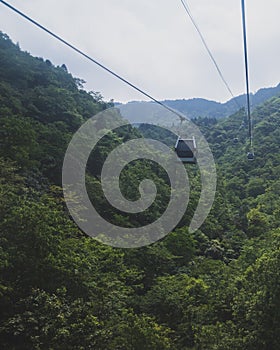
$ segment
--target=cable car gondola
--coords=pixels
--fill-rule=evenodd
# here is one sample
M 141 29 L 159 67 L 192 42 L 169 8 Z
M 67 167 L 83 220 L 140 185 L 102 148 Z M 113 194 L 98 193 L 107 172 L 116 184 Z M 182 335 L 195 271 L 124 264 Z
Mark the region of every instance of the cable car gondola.
M 254 160 L 254 153 L 252 152 L 248 152 L 247 155 L 247 159 L 250 161 Z
M 238 137 L 235 137 L 233 140 L 234 145 L 235 144 L 238 144 L 239 140 Z
M 191 139 L 184 139 L 179 136 L 176 142 L 175 147 L 175 151 L 178 157 L 183 163 L 196 164 L 197 160 L 197 151 L 195 139 L 194 137 Z

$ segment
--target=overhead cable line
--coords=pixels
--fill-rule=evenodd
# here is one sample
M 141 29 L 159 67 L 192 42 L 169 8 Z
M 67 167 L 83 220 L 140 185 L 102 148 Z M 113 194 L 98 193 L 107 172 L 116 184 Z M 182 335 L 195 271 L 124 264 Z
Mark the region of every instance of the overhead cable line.
M 189 7 L 185 1 L 186 0 L 180 0 L 185 10 L 188 15 L 198 34 L 206 50 L 216 69 L 220 77 L 227 89 L 230 94 L 234 100 L 239 109 L 241 107 L 236 100 L 236 96 L 233 93 L 229 85 L 223 75 L 221 70 L 218 65 L 216 60 L 215 59 L 208 46 L 205 39 L 196 22 L 191 12 Z
M 45 32 L 73 50 L 101 68 L 121 81 L 151 100 L 174 114 L 179 117 L 181 121 L 187 119 L 184 115 L 174 110 L 170 107 L 153 97 L 149 94 L 118 74 L 87 54 L 72 44 L 65 40 L 60 36 L 51 31 L 50 30 L 19 10 L 5 1 L 0 0 L 0 2 L 37 27 L 41 29 Z
M 241 0 L 242 16 L 243 37 L 244 53 L 245 72 L 246 86 L 246 92 L 247 110 L 248 122 L 249 130 L 249 134 L 251 151 L 253 152 L 253 127 L 252 129 L 253 124 L 252 119 L 250 107 L 250 99 L 249 78 L 248 59 L 247 42 L 246 25 L 245 4 L 245 0 Z

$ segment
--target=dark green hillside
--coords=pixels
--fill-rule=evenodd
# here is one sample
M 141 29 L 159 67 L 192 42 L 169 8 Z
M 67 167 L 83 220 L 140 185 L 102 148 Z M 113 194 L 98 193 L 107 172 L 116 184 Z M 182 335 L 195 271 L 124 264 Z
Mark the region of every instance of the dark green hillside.
M 56 184 L 60 184 L 60 170 L 64 152 L 73 132 L 88 118 L 108 106 L 98 94 L 86 92 L 80 88 L 82 81 L 73 78 L 64 65 L 60 67 L 54 67 L 49 60 L 45 61 L 41 58 L 34 58 L 30 54 L 21 51 L 19 47 L 13 44 L 6 34 L 1 34 L 0 39 L 0 104 L 2 139 L 1 155 L 15 161 L 28 172 L 38 170 Z
M 72 77 L 65 66 L 55 67 L 48 61 L 21 51 L 4 33 L 0 37 L 0 308 L 0 349 L 11 350 L 209 350 L 279 350 L 280 264 L 280 97 L 276 96 L 254 110 L 255 161 L 248 163 L 246 156 L 248 145 L 247 130 L 240 127 L 245 113 L 241 111 L 224 120 L 201 118 L 194 119 L 210 144 L 217 164 L 218 184 L 215 202 L 208 218 L 200 229 L 191 235 L 188 230 L 188 225 L 200 194 L 200 176 L 196 167 L 187 167 L 192 187 L 190 204 L 185 216 L 176 229 L 161 241 L 149 246 L 136 249 L 117 249 L 101 244 L 82 233 L 70 218 L 63 199 L 61 184 L 61 166 L 66 148 L 74 132 L 88 118 L 110 106 L 99 94 L 84 92 L 80 80 Z M 95 202 L 97 209 L 107 220 L 124 227 L 137 226 L 152 222 L 162 214 L 170 194 L 168 179 L 164 171 L 152 161 L 132 162 L 122 173 L 121 185 L 125 196 L 131 200 L 138 199 L 138 183 L 145 178 L 151 178 L 157 184 L 158 194 L 154 204 L 140 215 L 126 216 L 110 207 L 103 196 L 100 183 L 100 170 L 108 151 L 124 141 L 146 135 L 172 142 L 171 136 L 158 128 L 141 125 L 136 129 L 128 126 L 106 136 L 92 153 L 88 163 L 87 184 L 89 195 Z M 232 140 L 238 136 L 239 142 L 235 145 Z
M 248 162 L 246 158 L 246 153 L 248 150 L 248 144 L 247 129 L 241 126 L 244 115 L 243 112 L 238 113 L 227 119 L 213 125 L 206 125 L 210 120 L 197 120 L 209 142 L 211 143 L 213 152 L 216 156 L 216 161 L 224 181 L 225 188 L 230 198 L 230 202 L 235 203 L 235 208 L 239 210 L 239 217 L 246 215 L 249 208 L 265 213 L 270 213 L 273 217 L 268 217 L 268 222 L 274 222 L 275 228 L 278 227 L 279 221 L 277 214 L 277 210 L 280 206 L 280 202 L 277 198 L 277 189 L 280 185 L 279 181 L 280 151 L 280 97 L 274 97 L 261 106 L 256 109 L 253 114 L 254 124 L 254 140 L 255 162 Z M 232 140 L 237 136 L 239 141 L 236 145 Z M 274 200 L 268 199 L 273 196 Z

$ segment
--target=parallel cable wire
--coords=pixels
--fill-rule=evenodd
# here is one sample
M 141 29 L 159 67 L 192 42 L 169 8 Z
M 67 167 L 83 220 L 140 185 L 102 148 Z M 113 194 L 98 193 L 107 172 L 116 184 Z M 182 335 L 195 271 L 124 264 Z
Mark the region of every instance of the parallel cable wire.
M 45 32 L 73 50 L 101 68 L 121 81 L 148 98 L 159 105 L 168 110 L 174 114 L 179 117 L 180 121 L 188 119 L 184 115 L 180 113 L 153 97 L 149 94 L 115 72 L 99 62 L 75 46 L 65 40 L 60 36 L 51 31 L 44 26 L 39 23 L 13 6 L 6 2 L 7 1 L 0 0 L 0 2 L 25 19 L 44 31 Z
M 252 129 L 253 124 L 252 119 L 250 107 L 250 99 L 249 78 L 248 59 L 247 42 L 246 25 L 245 4 L 245 0 L 241 0 L 242 16 L 243 37 L 244 51 L 245 74 L 246 84 L 246 90 L 247 110 L 248 121 L 249 131 L 250 145 L 252 152 L 253 150 L 253 127 Z
M 195 20 L 191 12 L 189 7 L 185 1 L 184 0 L 180 0 L 185 10 L 188 15 L 198 34 L 204 46 L 218 73 L 220 77 L 230 94 L 234 100 L 234 101 L 238 107 L 238 108 L 242 108 L 241 107 L 236 100 L 236 96 L 233 93 L 229 85 L 223 75 L 221 70 L 218 65 L 209 47 L 206 42 L 206 41 Z

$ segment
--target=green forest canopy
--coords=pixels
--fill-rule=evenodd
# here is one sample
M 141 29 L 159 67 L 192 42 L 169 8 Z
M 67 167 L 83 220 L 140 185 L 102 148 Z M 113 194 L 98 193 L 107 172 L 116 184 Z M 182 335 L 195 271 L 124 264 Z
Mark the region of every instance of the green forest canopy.
M 65 206 L 61 186 L 61 169 L 64 153 L 72 135 L 84 121 L 112 105 L 103 101 L 100 94 L 83 90 L 81 80 L 73 78 L 64 65 L 55 68 L 49 60 L 33 57 L 14 44 L 5 33 L 0 34 L 0 130 L 1 134 L 0 163 L 0 242 L 0 348 L 12 350 L 49 349 L 146 350 L 215 350 L 268 350 L 279 349 L 280 337 L 280 286 L 279 282 L 280 244 L 280 96 L 276 96 L 254 110 L 254 127 L 256 160 L 249 163 L 246 158 L 247 132 L 244 128 L 239 131 L 239 144 L 232 143 L 244 118 L 242 110 L 229 118 L 220 120 L 200 118 L 195 119 L 210 145 L 216 160 L 218 175 L 218 186 L 214 206 L 203 226 L 193 234 L 188 233 L 188 225 L 200 191 L 198 171 L 194 168 L 187 169 L 194 188 L 189 209 L 179 226 L 163 240 L 150 246 L 136 249 L 118 249 L 103 245 L 83 234 L 72 221 Z M 155 179 L 161 196 L 152 208 L 141 215 L 129 217 L 113 211 L 102 195 L 99 178 L 100 168 L 109 148 L 123 141 L 155 132 L 143 126 L 137 129 L 128 127 L 108 136 L 92 154 L 88 166 L 87 183 L 89 194 L 96 202 L 97 208 L 111 221 L 122 226 L 139 225 L 152 221 L 164 210 L 169 192 L 163 173 L 154 163 L 134 163 L 124 171 L 123 179 L 133 184 L 125 195 L 134 200 L 141 176 Z

